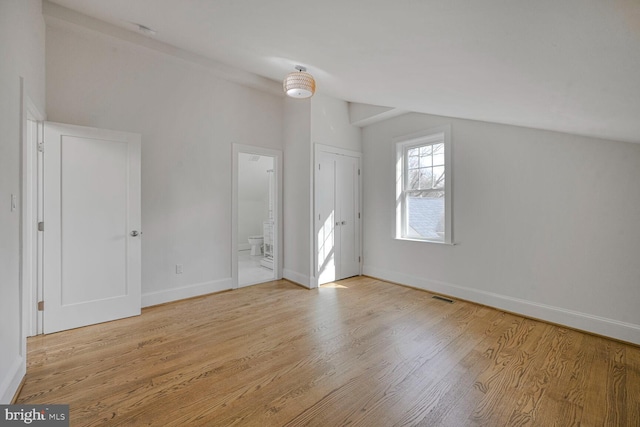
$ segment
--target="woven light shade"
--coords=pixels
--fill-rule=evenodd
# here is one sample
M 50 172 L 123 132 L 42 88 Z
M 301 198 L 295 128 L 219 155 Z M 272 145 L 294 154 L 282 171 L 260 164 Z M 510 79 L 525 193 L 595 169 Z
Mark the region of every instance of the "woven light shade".
M 306 68 L 299 66 L 295 66 L 298 71 L 288 74 L 283 82 L 283 89 L 288 96 L 296 98 L 307 98 L 312 96 L 315 91 L 315 81 L 312 75 L 306 72 Z

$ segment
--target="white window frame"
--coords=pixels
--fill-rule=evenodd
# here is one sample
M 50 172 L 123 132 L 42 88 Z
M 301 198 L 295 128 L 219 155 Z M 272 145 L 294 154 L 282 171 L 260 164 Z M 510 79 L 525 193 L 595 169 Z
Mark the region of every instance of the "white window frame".
M 417 133 L 394 138 L 394 143 L 396 167 L 396 215 L 395 238 L 401 240 L 445 244 L 453 245 L 452 220 L 452 160 L 451 125 L 445 125 L 427 129 L 427 130 Z M 445 230 L 443 240 L 436 240 L 425 238 L 408 237 L 406 232 L 408 224 L 407 199 L 408 193 L 405 189 L 406 182 L 407 154 L 408 150 L 417 146 L 430 145 L 444 142 L 444 164 L 445 168 L 444 205 Z

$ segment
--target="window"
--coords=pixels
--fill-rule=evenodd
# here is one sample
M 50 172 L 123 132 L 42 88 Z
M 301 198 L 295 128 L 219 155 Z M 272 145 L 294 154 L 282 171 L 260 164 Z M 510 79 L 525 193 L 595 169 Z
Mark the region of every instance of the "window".
M 396 138 L 396 238 L 401 239 L 445 243 L 452 244 L 451 217 L 451 155 L 450 126 L 431 129 L 422 133 Z

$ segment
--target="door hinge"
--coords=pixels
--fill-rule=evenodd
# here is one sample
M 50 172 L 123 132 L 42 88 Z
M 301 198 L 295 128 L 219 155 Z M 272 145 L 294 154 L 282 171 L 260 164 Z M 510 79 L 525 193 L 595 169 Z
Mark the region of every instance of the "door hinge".
M 38 142 L 37 147 L 38 152 L 44 152 L 44 142 Z
M 44 231 L 44 222 L 38 222 L 38 231 Z
M 39 301 L 37 305 L 38 312 L 39 311 L 44 311 L 44 301 Z
M 358 171 L 358 175 L 362 174 L 361 173 L 359 168 Z
M 358 219 L 362 218 L 361 217 L 359 212 L 358 215 Z
M 359 255 L 359 264 L 361 261 L 361 257 Z
M 320 171 L 321 167 L 321 164 L 318 164 L 318 168 Z

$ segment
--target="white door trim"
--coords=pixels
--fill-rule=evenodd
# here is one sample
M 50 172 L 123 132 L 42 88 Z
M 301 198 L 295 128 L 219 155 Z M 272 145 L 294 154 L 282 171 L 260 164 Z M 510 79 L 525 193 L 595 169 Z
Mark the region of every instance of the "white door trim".
M 315 143 L 314 146 L 315 150 L 314 151 L 314 155 L 322 151 L 334 154 L 359 158 L 363 157 L 361 152 L 344 149 L 337 147 L 332 146 L 318 143 Z
M 232 148 L 232 214 L 231 255 L 232 289 L 238 289 L 238 174 L 238 159 L 240 153 L 254 154 L 273 157 L 275 159 L 274 164 L 275 177 L 274 214 L 276 229 L 274 237 L 275 258 L 274 263 L 274 273 L 276 281 L 282 279 L 283 246 L 282 191 L 283 187 L 282 183 L 283 169 L 283 154 L 281 150 L 272 149 L 242 144 L 233 143 Z
M 42 333 L 42 317 L 37 310 L 37 305 L 39 292 L 38 285 L 38 257 L 36 253 L 38 249 L 38 233 L 36 224 L 38 220 L 38 189 L 37 144 L 42 138 L 42 126 L 46 117 L 35 105 L 22 78 L 21 80 L 22 116 L 21 138 L 22 142 L 21 177 L 21 249 L 20 282 L 22 299 L 23 315 L 21 321 L 21 335 L 23 339 L 27 337 Z M 28 125 L 31 120 L 38 122 L 36 136 L 29 132 Z

